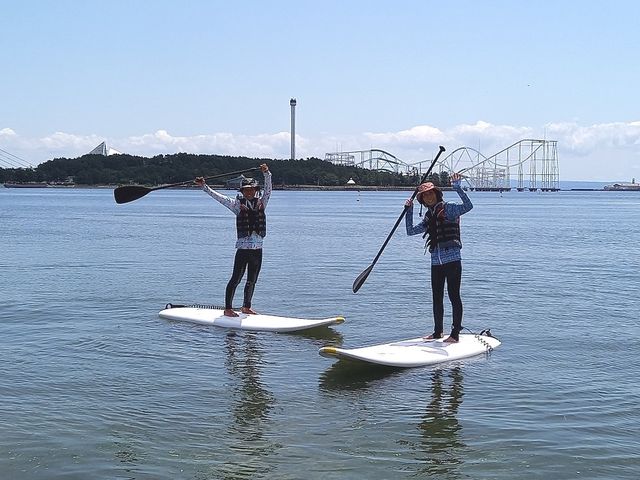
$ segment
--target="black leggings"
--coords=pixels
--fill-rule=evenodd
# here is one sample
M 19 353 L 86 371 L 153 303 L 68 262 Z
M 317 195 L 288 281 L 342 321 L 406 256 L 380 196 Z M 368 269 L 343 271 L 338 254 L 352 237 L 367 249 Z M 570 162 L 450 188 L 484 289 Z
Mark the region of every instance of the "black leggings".
M 262 258 L 262 249 L 237 249 L 235 257 L 232 276 L 226 287 L 225 300 L 225 309 L 231 309 L 236 289 L 248 267 L 247 279 L 244 290 L 244 296 L 243 307 L 250 308 L 255 285 L 261 268 Z
M 448 296 L 452 304 L 453 324 L 451 336 L 455 339 L 458 339 L 458 335 L 462 328 L 463 307 L 460 292 L 462 269 L 461 260 L 440 265 L 431 265 L 431 280 L 433 304 L 434 326 L 434 333 L 436 337 L 441 336 L 443 329 L 444 305 L 443 306 L 445 279 L 446 280 Z

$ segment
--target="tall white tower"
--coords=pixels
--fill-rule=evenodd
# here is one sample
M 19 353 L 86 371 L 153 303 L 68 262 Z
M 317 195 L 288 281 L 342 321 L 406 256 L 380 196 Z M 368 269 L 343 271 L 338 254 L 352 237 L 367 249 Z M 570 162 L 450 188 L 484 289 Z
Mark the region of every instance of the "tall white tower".
M 291 160 L 295 160 L 295 109 L 297 102 L 295 98 L 290 98 L 291 116 Z

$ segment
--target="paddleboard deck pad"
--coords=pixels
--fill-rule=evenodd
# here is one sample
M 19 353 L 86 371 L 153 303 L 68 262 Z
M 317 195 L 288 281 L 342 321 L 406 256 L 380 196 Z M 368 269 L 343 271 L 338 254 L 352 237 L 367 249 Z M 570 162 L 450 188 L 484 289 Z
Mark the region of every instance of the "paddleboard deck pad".
M 258 314 L 246 314 L 238 312 L 239 317 L 229 317 L 224 315 L 224 308 L 210 305 L 179 305 L 167 304 L 164 310 L 159 312 L 160 317 L 169 320 L 187 322 L 206 325 L 212 325 L 226 328 L 256 331 L 287 332 L 292 332 L 339 324 L 344 322 L 344 318 L 340 316 L 321 319 L 307 319 Z
M 444 339 L 432 340 L 425 340 L 421 338 L 417 338 L 353 349 L 347 349 L 327 346 L 320 348 L 319 353 L 323 357 L 352 360 L 375 364 L 396 367 L 415 367 L 431 365 L 467 358 L 491 351 L 500 345 L 500 341 L 491 335 L 481 334 L 459 334 L 459 343 L 445 343 Z

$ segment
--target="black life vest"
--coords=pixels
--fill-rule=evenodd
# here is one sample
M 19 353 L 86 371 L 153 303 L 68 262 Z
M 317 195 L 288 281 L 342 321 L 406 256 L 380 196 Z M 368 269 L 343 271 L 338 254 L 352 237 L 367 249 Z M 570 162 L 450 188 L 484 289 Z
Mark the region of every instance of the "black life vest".
M 254 230 L 259 236 L 264 237 L 266 236 L 266 216 L 264 210 L 264 206 L 261 200 L 257 198 L 250 200 L 243 198 L 240 199 L 240 211 L 236 218 L 237 236 L 238 238 L 249 237 Z
M 462 245 L 460 233 L 459 218 L 453 221 L 447 220 L 445 212 L 445 202 L 440 202 L 432 208 L 429 208 L 423 221 L 426 227 L 426 230 L 423 238 L 428 235 L 426 245 L 431 253 L 436 247 L 445 248 L 451 246 L 456 246 L 462 248 Z

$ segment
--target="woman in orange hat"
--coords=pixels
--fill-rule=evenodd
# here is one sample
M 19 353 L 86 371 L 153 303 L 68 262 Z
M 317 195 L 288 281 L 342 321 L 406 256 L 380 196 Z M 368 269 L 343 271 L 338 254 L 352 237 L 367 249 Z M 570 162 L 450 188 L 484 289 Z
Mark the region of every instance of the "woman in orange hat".
M 442 338 L 443 334 L 444 300 L 444 288 L 446 283 L 448 296 L 452 305 L 453 324 L 450 336 L 443 341 L 448 342 L 459 342 L 459 334 L 462 328 L 463 307 L 460 292 L 462 268 L 461 257 L 460 216 L 472 209 L 473 205 L 461 186 L 461 176 L 455 172 L 451 176 L 452 187 L 461 198 L 462 203 L 445 202 L 441 190 L 431 182 L 424 183 L 419 186 L 416 198 L 421 205 L 428 208 L 424 217 L 418 225 L 413 225 L 413 202 L 410 198 L 405 203 L 407 210 L 405 218 L 407 234 L 412 235 L 423 233 L 423 238 L 428 236 L 425 246 L 429 250 L 431 257 L 431 281 L 433 305 L 434 325 L 433 333 L 423 338 L 430 340 Z
M 227 285 L 225 293 L 225 303 L 224 316 L 236 317 L 239 315 L 231 308 L 236 289 L 242 278 L 247 270 L 247 279 L 244 290 L 243 304 L 241 311 L 246 314 L 255 314 L 251 303 L 254 290 L 261 267 L 263 239 L 266 235 L 266 219 L 265 210 L 271 194 L 272 188 L 271 173 L 266 164 L 261 164 L 260 168 L 264 175 L 265 182 L 264 193 L 258 197 L 260 187 L 256 180 L 250 179 L 243 179 L 239 190 L 241 194 L 238 198 L 234 199 L 221 194 L 210 188 L 201 176 L 195 179 L 195 183 L 201 187 L 209 195 L 233 212 L 236 216 L 237 242 L 232 276 Z

